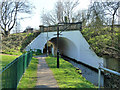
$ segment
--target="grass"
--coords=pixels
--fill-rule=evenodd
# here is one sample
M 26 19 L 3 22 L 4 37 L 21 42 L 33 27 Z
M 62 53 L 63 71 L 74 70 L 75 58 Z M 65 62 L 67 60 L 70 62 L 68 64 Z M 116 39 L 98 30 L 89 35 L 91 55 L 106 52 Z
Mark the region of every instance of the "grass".
M 96 86 L 95 86 L 84 78 L 83 79 L 82 75 L 78 74 L 78 72 L 76 72 L 76 68 L 74 67 L 73 66 L 73 65 L 68 62 L 63 60 L 63 59 L 60 58 L 60 66 L 59 70 L 57 67 L 56 69 L 56 58 L 54 57 L 48 57 L 47 56 L 46 61 L 48 64 L 48 65 L 53 72 L 55 79 L 56 79 L 59 86 L 59 88 L 96 88 Z M 35 88 L 37 80 L 37 69 L 38 59 L 34 58 L 33 57 L 29 66 L 26 70 L 26 71 L 22 77 L 19 83 L 18 88 Z M 4 64 L 1 66 L 3 67 L 15 59 L 17 56 L 0 55 L 1 56 L 2 56 L 2 60 Z
M 19 56 L 23 54 L 23 53 L 19 51 L 13 52 L 9 52 L 5 51 L 7 52 L 3 52 L 3 54 L 15 55 L 19 55 Z
M 32 58 L 31 62 L 27 69 L 26 70 L 26 71 L 23 76 L 20 82 L 19 83 L 18 88 L 34 88 L 36 86 L 37 78 L 37 69 L 38 59 L 34 58 Z
M 4 55 L 0 55 L 1 59 L 0 64 L 1 68 L 0 69 L 1 69 L 8 64 L 18 57 L 19 56 L 14 56 Z
M 53 72 L 55 79 L 56 79 L 59 86 L 59 88 L 96 88 L 96 86 L 95 86 L 84 78 L 83 76 L 82 78 L 82 74 L 81 76 L 77 71 L 76 73 L 76 68 L 70 63 L 60 58 L 60 68 L 58 68 L 60 69 L 56 68 L 57 62 L 56 64 L 57 61 L 55 57 L 48 57 L 47 56 L 46 61 L 48 64 L 48 65 Z

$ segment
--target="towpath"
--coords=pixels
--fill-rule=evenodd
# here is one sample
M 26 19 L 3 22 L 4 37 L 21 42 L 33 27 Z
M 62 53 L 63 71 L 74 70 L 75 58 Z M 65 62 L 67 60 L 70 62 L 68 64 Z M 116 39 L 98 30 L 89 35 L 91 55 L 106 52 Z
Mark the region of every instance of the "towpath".
M 37 75 L 38 79 L 37 80 L 36 88 L 58 88 L 58 86 L 57 82 L 54 77 L 52 72 L 49 68 L 45 60 L 45 55 L 39 55 L 41 56 L 36 56 L 34 57 L 38 58 L 39 61 Z

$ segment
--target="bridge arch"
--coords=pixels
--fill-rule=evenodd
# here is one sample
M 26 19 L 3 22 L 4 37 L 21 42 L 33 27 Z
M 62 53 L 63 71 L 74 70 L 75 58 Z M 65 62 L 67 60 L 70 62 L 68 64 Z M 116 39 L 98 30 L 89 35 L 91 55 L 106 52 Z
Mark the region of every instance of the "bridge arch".
M 59 48 L 60 54 L 62 54 L 68 56 L 69 55 L 73 57 L 73 58 L 77 56 L 77 54 L 76 53 L 72 53 L 74 52 L 78 52 L 78 49 L 74 42 L 68 38 L 64 37 L 59 37 Z M 51 37 L 53 38 L 49 38 L 49 40 L 53 45 L 54 54 L 58 53 L 57 52 L 57 37 Z M 48 42 L 46 41 L 47 42 L 43 45 L 46 46 L 44 45 Z M 73 52 L 71 52 L 71 51 L 72 51 Z

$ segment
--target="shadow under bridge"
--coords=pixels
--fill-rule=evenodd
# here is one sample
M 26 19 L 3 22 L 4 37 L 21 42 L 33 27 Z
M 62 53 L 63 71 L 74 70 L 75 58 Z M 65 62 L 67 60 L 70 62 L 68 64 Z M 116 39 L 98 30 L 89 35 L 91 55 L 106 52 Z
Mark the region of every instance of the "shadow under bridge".
M 57 54 L 57 48 L 59 48 L 59 51 L 61 55 L 72 56 L 73 58 L 77 56 L 76 51 L 77 53 L 77 49 L 78 50 L 76 46 L 72 41 L 67 38 L 63 37 L 59 37 L 59 44 L 58 42 L 59 46 L 58 44 L 59 47 L 57 47 L 57 37 L 53 37 L 55 38 L 51 38 L 48 42 L 48 48 L 49 52 L 56 56 Z M 44 50 L 44 52 L 48 52 L 46 51 L 47 49 L 46 50 L 47 46 L 47 42 L 46 42 Z M 51 44 L 51 45 L 50 46 L 50 44 Z

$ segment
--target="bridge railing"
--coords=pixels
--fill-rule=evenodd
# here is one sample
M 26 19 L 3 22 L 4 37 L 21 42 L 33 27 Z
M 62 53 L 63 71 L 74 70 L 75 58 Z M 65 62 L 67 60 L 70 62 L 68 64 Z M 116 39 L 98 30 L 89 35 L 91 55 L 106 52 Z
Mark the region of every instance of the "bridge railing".
M 17 86 L 22 76 L 29 64 L 32 58 L 32 51 L 30 51 L 26 53 L 17 58 L 13 61 L 3 68 L 2 69 L 0 72 L 0 76 L 2 77 L 1 80 L 1 84 L 2 88 L 17 88 Z
M 81 25 L 83 24 L 79 23 L 75 24 L 77 23 L 73 24 L 70 24 L 59 25 L 59 30 L 61 31 L 65 29 L 67 26 L 67 30 L 65 31 L 74 30 L 80 30 L 81 29 Z M 40 25 L 39 28 L 40 26 L 40 31 L 42 32 L 46 32 L 49 31 L 47 32 L 57 31 L 57 29 L 58 25 L 54 25 L 46 26 Z M 69 28 L 68 26 L 69 25 Z

